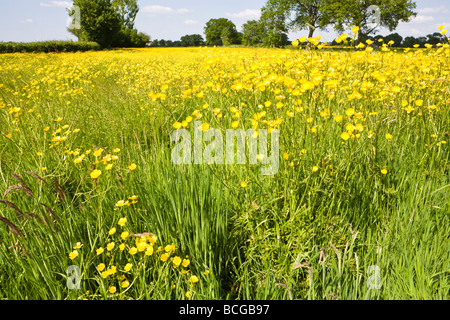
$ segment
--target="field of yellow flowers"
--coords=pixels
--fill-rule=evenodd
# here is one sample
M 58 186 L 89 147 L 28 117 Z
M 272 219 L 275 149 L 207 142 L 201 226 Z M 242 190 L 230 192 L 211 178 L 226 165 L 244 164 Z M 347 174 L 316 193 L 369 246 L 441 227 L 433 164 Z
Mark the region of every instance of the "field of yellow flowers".
M 137 49 L 79 53 L 0 55 L 0 299 L 431 299 L 448 299 L 450 286 L 450 49 L 448 44 L 426 49 L 395 49 L 386 44 L 379 52 L 369 44 L 348 52 L 329 50 L 214 48 Z M 173 164 L 171 132 L 182 127 L 187 130 L 230 129 L 279 130 L 280 165 L 276 175 L 260 175 L 261 163 L 241 165 Z M 197 120 L 203 123 L 201 128 L 194 127 Z

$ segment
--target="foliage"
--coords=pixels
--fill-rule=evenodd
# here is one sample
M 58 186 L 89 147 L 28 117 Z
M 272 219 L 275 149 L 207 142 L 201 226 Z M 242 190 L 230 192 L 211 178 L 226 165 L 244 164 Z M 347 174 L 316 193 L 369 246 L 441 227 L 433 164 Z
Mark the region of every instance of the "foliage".
M 135 17 L 139 10 L 136 0 L 75 0 L 73 4 L 80 8 L 81 14 L 80 19 L 81 29 L 69 29 L 70 32 L 77 36 L 79 40 L 90 41 L 94 41 L 98 43 L 103 47 L 144 47 L 150 40 L 150 36 L 138 31 L 134 28 Z M 69 9 L 69 16 L 73 16 L 74 12 Z
M 211 19 L 205 24 L 204 31 L 206 42 L 209 45 L 218 45 L 216 46 L 235 44 L 239 44 L 240 37 L 238 32 L 234 23 L 228 19 L 224 18 L 220 18 L 218 19 Z
M 84 52 L 82 51 L 101 50 L 100 46 L 94 42 L 84 42 L 62 41 L 47 41 L 43 42 L 31 42 L 27 43 L 7 42 L 0 42 L 0 53 L 28 52 L 44 53 L 57 52 L 78 52 L 76 51 Z
M 282 2 L 279 3 L 278 1 L 269 0 L 266 4 L 261 10 L 261 14 L 260 23 L 264 31 L 264 35 L 263 40 L 264 45 L 268 47 L 282 47 L 288 43 L 288 35 L 287 37 L 288 29 L 286 24 L 287 14 L 286 9 Z
M 263 41 L 265 34 L 263 24 L 256 20 L 251 20 L 242 25 L 242 30 L 243 28 L 242 35 L 242 44 L 248 46 L 254 46 L 263 42 Z
M 200 46 L 204 45 L 204 41 L 203 37 L 199 34 L 194 34 L 190 35 L 186 35 L 182 37 L 181 36 L 180 42 L 181 40 L 181 46 L 185 47 L 189 47 Z
M 348 0 L 343 0 L 330 5 L 330 12 L 333 16 L 335 29 L 342 32 L 346 29 L 344 25 L 351 26 L 359 26 L 358 38 L 357 41 L 361 42 L 367 39 L 367 36 L 375 32 L 379 28 L 384 27 L 391 31 L 395 30 L 399 22 L 408 22 L 417 14 L 414 10 L 416 6 L 415 2 L 411 0 L 364 0 L 360 1 Z M 371 6 L 377 6 L 380 10 L 380 23 L 372 21 L 374 16 L 374 12 L 370 10 Z

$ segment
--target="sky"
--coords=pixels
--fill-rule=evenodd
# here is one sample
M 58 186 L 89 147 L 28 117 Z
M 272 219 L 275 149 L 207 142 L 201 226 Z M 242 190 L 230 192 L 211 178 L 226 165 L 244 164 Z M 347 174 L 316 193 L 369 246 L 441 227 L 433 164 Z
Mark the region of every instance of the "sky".
M 267 0 L 138 0 L 140 10 L 136 18 L 135 26 L 139 31 L 149 34 L 154 39 L 179 40 L 181 36 L 188 34 L 203 34 L 203 30 L 207 21 L 212 18 L 227 18 L 233 21 L 239 30 L 246 21 L 259 18 L 261 9 Z M 71 5 L 71 1 L 35 0 L 0 0 L 0 41 L 9 41 L 22 42 L 52 40 L 77 40 L 66 29 L 68 17 L 65 8 Z M 409 36 L 423 36 L 438 31 L 437 27 L 442 24 L 450 28 L 450 0 L 417 0 L 417 16 L 409 23 L 400 23 L 395 31 L 404 37 Z M 315 35 L 322 35 L 322 41 L 331 41 L 338 36 L 331 30 L 329 32 L 317 31 Z M 289 33 L 289 39 L 293 40 L 307 34 L 306 30 Z M 385 35 L 392 33 L 386 29 L 381 29 L 378 34 Z

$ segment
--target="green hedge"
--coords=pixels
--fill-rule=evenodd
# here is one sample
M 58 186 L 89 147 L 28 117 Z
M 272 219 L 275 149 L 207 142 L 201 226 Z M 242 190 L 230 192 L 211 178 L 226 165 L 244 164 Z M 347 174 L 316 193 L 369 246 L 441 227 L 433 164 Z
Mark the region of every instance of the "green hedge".
M 44 42 L 31 42 L 27 43 L 19 42 L 0 42 L 0 53 L 33 52 L 39 53 L 41 52 L 45 53 L 54 52 L 73 52 L 82 51 L 99 50 L 101 49 L 100 45 L 94 42 L 84 42 L 62 41 L 46 41 Z

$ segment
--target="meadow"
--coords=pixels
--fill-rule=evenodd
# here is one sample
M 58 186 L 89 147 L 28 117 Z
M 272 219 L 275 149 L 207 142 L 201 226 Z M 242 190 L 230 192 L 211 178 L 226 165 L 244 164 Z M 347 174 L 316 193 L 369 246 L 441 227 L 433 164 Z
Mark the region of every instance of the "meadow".
M 450 49 L 447 43 L 437 48 L 396 50 L 387 46 L 380 52 L 363 47 L 345 51 L 326 50 L 218 48 L 158 48 L 69 53 L 0 54 L 0 299 L 287 299 L 449 299 L 450 279 L 450 81 Z M 170 156 L 175 143 L 170 140 L 171 132 L 182 127 L 187 130 L 230 129 L 279 130 L 280 165 L 276 175 L 260 175 L 261 164 L 174 164 Z M 204 124 L 195 128 L 196 120 Z

